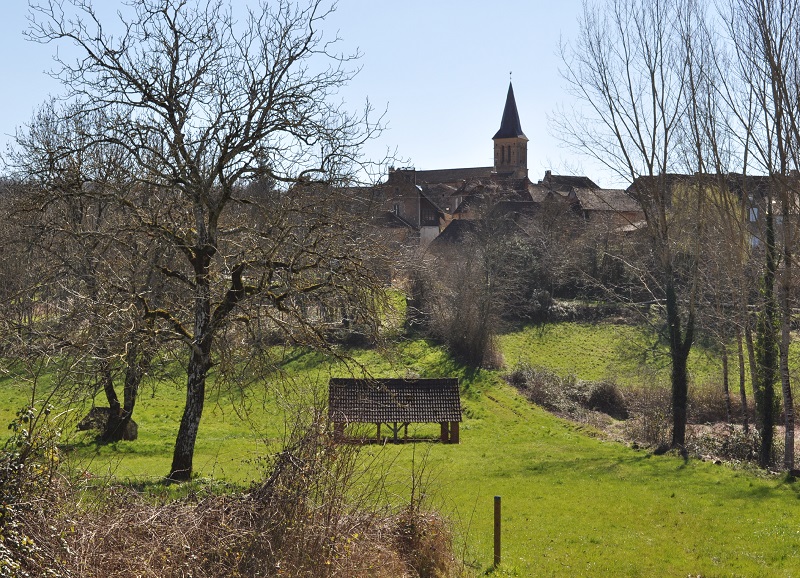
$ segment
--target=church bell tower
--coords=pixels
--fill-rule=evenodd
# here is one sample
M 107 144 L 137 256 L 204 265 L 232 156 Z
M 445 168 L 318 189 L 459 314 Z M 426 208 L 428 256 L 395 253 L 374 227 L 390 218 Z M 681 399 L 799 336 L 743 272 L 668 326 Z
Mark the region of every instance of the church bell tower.
M 512 85 L 510 82 L 500 128 L 494 136 L 494 171 L 500 176 L 505 176 L 515 178 L 524 178 L 528 177 L 527 162 L 527 139 L 522 130 Z

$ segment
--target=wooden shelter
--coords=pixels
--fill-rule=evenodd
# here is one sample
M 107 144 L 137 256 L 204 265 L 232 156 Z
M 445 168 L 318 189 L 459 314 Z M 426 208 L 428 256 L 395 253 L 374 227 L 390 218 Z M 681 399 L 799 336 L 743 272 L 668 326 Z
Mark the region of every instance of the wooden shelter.
M 428 379 L 364 379 L 332 378 L 329 383 L 329 417 L 338 436 L 343 436 L 345 425 L 352 423 L 373 423 L 377 429 L 376 439 L 381 442 L 381 424 L 388 425 L 394 441 L 398 441 L 398 435 L 402 427 L 407 438 L 408 425 L 412 423 L 440 423 L 440 438 L 443 443 L 459 443 L 459 425 L 462 420 L 458 378 Z

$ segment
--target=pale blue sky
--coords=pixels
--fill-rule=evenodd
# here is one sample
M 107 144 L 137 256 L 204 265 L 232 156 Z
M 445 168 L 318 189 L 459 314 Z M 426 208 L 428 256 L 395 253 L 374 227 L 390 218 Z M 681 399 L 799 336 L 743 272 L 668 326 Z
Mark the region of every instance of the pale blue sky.
M 341 96 L 355 108 L 368 98 L 378 110 L 389 107 L 385 118 L 390 128 L 366 150 L 368 156 L 379 158 L 388 147 L 418 169 L 488 166 L 492 164 L 492 136 L 499 127 L 509 79 L 509 72 L 513 72 L 513 83 L 523 129 L 529 139 L 529 169 L 531 180 L 539 180 L 547 169 L 563 173 L 583 172 L 603 184 L 600 173 L 574 152 L 563 148 L 548 130 L 547 116 L 560 104 L 570 105 L 559 74 L 558 40 L 575 36 L 581 0 L 540 1 L 408 0 L 393 3 L 383 0 L 340 0 L 337 11 L 326 21 L 326 34 L 340 33 L 343 50 L 359 48 L 363 54 L 361 72 Z M 0 133 L 5 145 L 17 126 L 27 122 L 37 105 L 61 90 L 59 85 L 44 74 L 57 47 L 51 45 L 44 46 L 25 41 L 21 33 L 26 27 L 27 0 L 5 0 L 0 25 L 0 44 L 3 48 L 0 75 L 5 81 L 0 96 Z M 110 12 L 118 0 L 95 0 L 95 4 Z

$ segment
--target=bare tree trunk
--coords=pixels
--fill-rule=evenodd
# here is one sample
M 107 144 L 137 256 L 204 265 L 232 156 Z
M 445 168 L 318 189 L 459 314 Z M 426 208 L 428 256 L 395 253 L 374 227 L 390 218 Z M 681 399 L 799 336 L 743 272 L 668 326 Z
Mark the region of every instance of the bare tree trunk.
M 190 479 L 192 474 L 194 449 L 204 406 L 206 377 L 211 365 L 211 348 L 213 341 L 213 331 L 211 321 L 211 293 L 208 278 L 208 273 L 214 249 L 204 242 L 197 248 L 193 262 L 196 284 L 195 290 L 194 341 L 187 369 L 187 390 L 185 406 L 174 448 L 173 460 L 168 479 L 175 481 L 185 481 Z
M 731 399 L 730 395 L 728 371 L 729 371 L 728 352 L 727 344 L 723 342 L 722 347 L 722 361 L 723 383 L 723 388 L 725 397 L 726 419 L 726 423 L 731 423 Z
M 128 348 L 125 357 L 125 378 L 123 392 L 123 404 L 120 408 L 119 401 L 116 402 L 116 412 L 113 406 L 109 421 L 101 439 L 105 442 L 114 442 L 126 439 L 135 439 L 137 432 L 131 425 L 134 408 L 137 400 L 139 387 L 145 370 L 149 365 L 152 353 L 145 347 L 140 348 L 134 337 Z
M 208 352 L 204 353 L 193 351 L 190 358 L 188 369 L 186 402 L 175 444 L 173 459 L 168 479 L 175 481 L 186 481 L 190 479 L 193 471 L 193 456 L 198 431 L 204 407 L 205 389 L 205 382 L 210 363 L 210 356 Z
M 766 212 L 766 261 L 762 281 L 763 311 L 758 315 L 757 332 L 757 362 L 758 381 L 755 389 L 757 408 L 760 420 L 761 445 L 759 455 L 759 465 L 764 468 L 768 467 L 772 461 L 772 449 L 774 436 L 775 412 L 775 395 L 774 388 L 777 376 L 779 357 L 778 351 L 777 326 L 778 311 L 774 293 L 777 258 L 775 247 L 774 222 L 771 206 L 772 198 L 768 194 Z
M 751 387 L 753 391 L 754 399 L 756 404 L 755 423 L 756 428 L 760 428 L 761 426 L 760 416 L 757 405 L 758 405 L 758 397 L 756 394 L 758 380 L 756 356 L 755 355 L 755 346 L 753 338 L 751 323 L 751 318 L 749 312 L 746 314 L 745 335 L 745 340 L 748 356 L 748 362 L 751 380 Z
M 669 329 L 670 353 L 672 368 L 671 376 L 672 392 L 672 408 L 673 428 L 671 446 L 683 448 L 685 444 L 688 398 L 688 370 L 687 363 L 693 335 L 694 319 L 690 312 L 685 327 L 685 335 L 682 335 L 680 317 L 676 294 L 673 286 L 674 280 L 670 272 L 667 277 L 666 290 L 666 300 L 667 318 Z
M 784 266 L 781 277 L 780 305 L 781 313 L 780 371 L 784 411 L 785 440 L 784 451 L 784 469 L 789 470 L 794 470 L 794 412 L 793 399 L 788 362 L 790 341 L 791 306 L 790 302 L 791 278 L 791 250 L 787 243 L 787 235 L 786 230 L 789 226 L 787 215 L 788 211 L 784 207 Z
M 736 332 L 737 338 L 737 351 L 739 375 L 739 388 L 742 410 L 742 420 L 743 428 L 745 433 L 749 433 L 749 414 L 748 409 L 746 387 L 745 389 L 746 378 L 745 359 L 744 354 L 743 339 L 741 327 L 737 326 Z
M 111 367 L 107 359 L 101 360 L 101 376 L 103 387 L 110 409 L 108 420 L 100 439 L 103 441 L 108 441 L 107 437 L 109 433 L 116 430 L 119 425 L 119 419 L 121 407 L 118 397 L 114 388 L 113 377 L 111 371 Z M 105 351 L 100 354 L 105 356 Z

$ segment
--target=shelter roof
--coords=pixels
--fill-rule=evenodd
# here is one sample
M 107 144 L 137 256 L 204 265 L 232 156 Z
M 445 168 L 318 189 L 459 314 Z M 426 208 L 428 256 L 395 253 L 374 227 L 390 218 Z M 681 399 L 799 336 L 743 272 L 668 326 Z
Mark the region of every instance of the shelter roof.
M 427 423 L 458 422 L 462 421 L 458 378 L 428 379 L 368 379 L 332 378 L 329 383 L 329 415 L 332 422 L 337 423 Z

